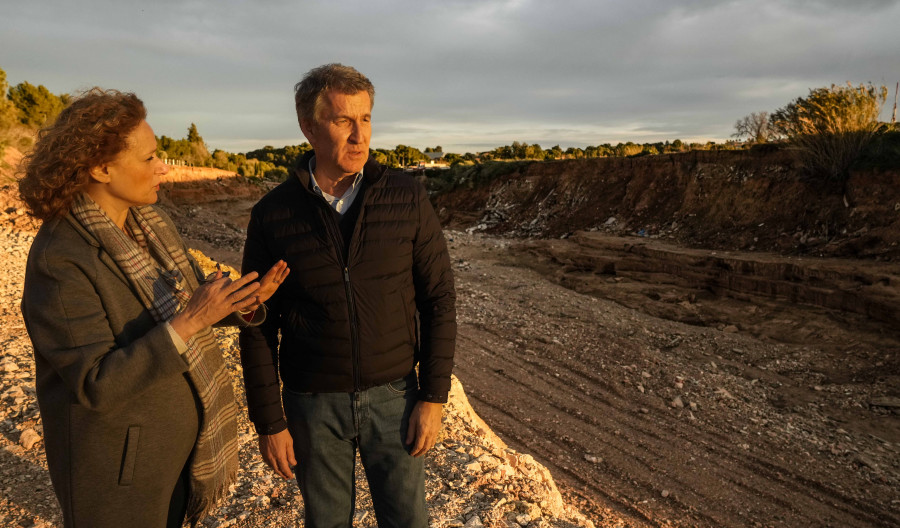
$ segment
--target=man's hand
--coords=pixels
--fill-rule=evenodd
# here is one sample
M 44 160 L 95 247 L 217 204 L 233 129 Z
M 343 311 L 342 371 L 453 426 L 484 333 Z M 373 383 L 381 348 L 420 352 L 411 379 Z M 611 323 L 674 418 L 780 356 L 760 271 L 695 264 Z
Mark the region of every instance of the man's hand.
M 260 280 L 260 289 L 255 293 L 260 303 L 266 302 L 275 292 L 278 288 L 285 280 L 290 272 L 289 268 L 283 260 L 279 260 L 276 264 L 274 264 L 266 274 Z
M 410 454 L 416 457 L 423 455 L 434 445 L 441 427 L 442 409 L 442 404 L 422 401 L 418 401 L 415 406 L 410 417 L 406 444 L 412 446 Z
M 293 440 L 288 430 L 286 429 L 280 432 L 270 435 L 259 435 L 259 447 L 263 460 L 278 474 L 287 479 L 292 479 L 293 476 L 291 468 L 297 464 L 293 448 Z

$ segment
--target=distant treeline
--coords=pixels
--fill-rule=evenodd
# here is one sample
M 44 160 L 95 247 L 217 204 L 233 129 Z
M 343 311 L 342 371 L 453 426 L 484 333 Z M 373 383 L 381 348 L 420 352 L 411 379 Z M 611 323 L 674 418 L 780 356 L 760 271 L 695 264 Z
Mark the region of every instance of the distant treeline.
M 191 123 L 188 129 L 186 138 L 180 139 L 174 139 L 164 135 L 157 138 L 158 154 L 163 158 L 169 160 L 175 160 L 192 166 L 216 168 L 233 172 L 245 177 L 255 179 L 265 179 L 279 181 L 285 179 L 288 173 L 287 165 L 282 164 L 277 156 L 255 156 L 254 153 L 263 153 L 265 149 L 245 154 L 236 154 L 217 149 L 210 153 L 195 124 Z M 297 147 L 284 147 L 281 158 L 298 156 L 303 146 Z
M 900 168 L 900 127 L 895 123 L 882 123 L 877 120 L 887 96 L 887 88 L 868 85 L 811 89 L 807 97 L 801 97 L 772 113 L 756 112 L 736 121 L 734 139 L 723 142 L 685 143 L 679 140 L 638 144 L 631 142 L 562 149 L 559 145 L 544 150 L 541 145 L 518 141 L 485 152 L 460 154 L 443 152 L 442 146 L 428 147 L 424 151 L 402 144 L 392 149 L 372 149 L 371 154 L 380 163 L 393 167 L 430 167 L 433 158 L 446 166 L 462 168 L 497 161 L 537 161 L 613 157 L 633 157 L 686 152 L 698 150 L 731 150 L 753 148 L 772 142 L 797 149 L 804 169 L 812 176 L 845 182 L 852 167 Z M 234 171 L 249 177 L 282 180 L 301 156 L 311 148 L 307 142 L 300 145 L 277 148 L 270 146 L 243 154 L 232 154 L 217 150 L 210 156 L 202 159 L 196 157 L 190 162 Z M 170 150 L 165 136 L 160 141 L 160 148 L 186 160 L 192 151 L 199 157 L 206 150 L 190 146 L 201 140 L 193 123 L 179 151 Z M 488 180 L 515 167 L 491 166 L 476 173 L 453 171 L 463 180 Z
M 445 153 L 440 145 L 423 150 L 401 144 L 392 149 L 372 149 L 371 154 L 378 162 L 391 167 L 431 167 L 434 160 L 445 166 L 469 166 L 494 161 L 536 161 L 612 157 L 632 157 L 702 150 L 729 150 L 749 148 L 775 141 L 796 148 L 807 171 L 812 175 L 845 181 L 851 168 L 861 166 L 900 167 L 900 128 L 894 123 L 879 123 L 878 117 L 887 97 L 885 86 L 849 85 L 812 89 L 807 97 L 800 97 L 774 112 L 754 112 L 736 121 L 734 139 L 723 142 L 685 143 L 679 140 L 638 144 L 631 142 L 562 149 L 559 145 L 544 150 L 541 145 L 518 141 L 480 153 Z M 308 143 L 278 148 L 268 146 L 242 154 L 236 154 L 217 149 L 210 153 L 195 124 L 191 122 L 185 138 L 158 137 L 159 156 L 189 165 L 212 167 L 234 172 L 249 178 L 283 181 L 299 158 L 312 148 Z M 0 155 L 6 146 L 12 145 L 22 151 L 29 150 L 37 129 L 54 119 L 70 100 L 69 94 L 55 95 L 42 85 L 35 86 L 26 81 L 12 87 L 8 86 L 5 72 L 0 68 Z

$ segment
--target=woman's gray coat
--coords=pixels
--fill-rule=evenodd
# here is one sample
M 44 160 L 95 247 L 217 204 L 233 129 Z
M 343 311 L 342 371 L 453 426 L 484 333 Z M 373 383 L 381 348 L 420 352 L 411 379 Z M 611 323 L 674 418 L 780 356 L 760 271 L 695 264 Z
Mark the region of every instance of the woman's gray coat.
M 71 217 L 44 222 L 36 237 L 28 258 L 22 306 L 24 320 L 34 346 L 37 396 L 43 423 L 46 454 L 52 481 L 62 508 L 65 526 L 79 528 L 164 527 L 172 490 L 195 444 L 200 411 L 187 376 L 188 365 L 178 352 L 164 324 L 157 323 L 138 298 L 124 275 L 96 240 Z

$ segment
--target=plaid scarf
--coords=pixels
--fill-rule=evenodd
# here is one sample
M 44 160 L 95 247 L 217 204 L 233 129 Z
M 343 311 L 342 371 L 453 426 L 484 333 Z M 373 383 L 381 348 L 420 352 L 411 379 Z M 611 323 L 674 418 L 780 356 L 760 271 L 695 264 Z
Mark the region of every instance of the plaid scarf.
M 70 210 L 75 219 L 96 238 L 127 278 L 143 304 L 158 322 L 168 321 L 185 305 L 199 284 L 197 275 L 183 247 L 183 243 L 174 228 L 166 223 L 152 206 L 131 207 L 124 227 L 132 236 L 126 235 L 87 194 L 81 193 Z M 194 525 L 228 494 L 229 487 L 235 480 L 238 466 L 237 411 L 231 380 L 212 329 L 208 327 L 186 341 L 187 349 L 184 356 L 189 366 L 189 377 L 202 404 L 199 433 L 190 460 L 190 496 L 186 518 Z

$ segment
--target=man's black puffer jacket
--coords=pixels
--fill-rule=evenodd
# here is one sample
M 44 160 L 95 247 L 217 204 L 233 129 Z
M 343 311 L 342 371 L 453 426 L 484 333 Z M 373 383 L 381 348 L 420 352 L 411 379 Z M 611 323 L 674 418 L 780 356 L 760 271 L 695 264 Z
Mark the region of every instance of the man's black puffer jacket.
M 286 388 L 300 392 L 350 392 L 363 390 L 401 378 L 419 362 L 420 401 L 447 402 L 456 336 L 455 293 L 448 252 L 440 225 L 423 186 L 404 174 L 386 169 L 370 158 L 365 166 L 362 202 L 345 259 L 342 237 L 335 214 L 325 200 L 310 189 L 307 167 L 312 151 L 301 159 L 293 175 L 261 199 L 251 213 L 241 272 L 257 271 L 262 276 L 278 259 L 286 260 L 291 273 L 268 303 L 269 315 L 263 325 L 240 331 L 241 356 L 251 420 L 261 434 L 272 434 L 285 428 L 276 368 Z

